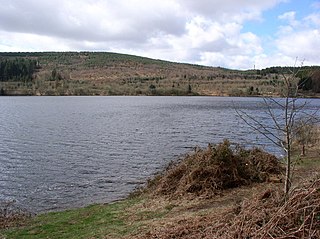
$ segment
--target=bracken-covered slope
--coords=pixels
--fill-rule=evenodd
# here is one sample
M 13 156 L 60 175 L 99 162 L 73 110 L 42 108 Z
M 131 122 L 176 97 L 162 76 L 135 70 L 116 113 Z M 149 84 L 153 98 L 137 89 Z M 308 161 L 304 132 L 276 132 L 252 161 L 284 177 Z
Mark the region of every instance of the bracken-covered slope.
M 22 52 L 20 53 L 0 53 L 0 95 L 212 95 L 235 96 L 262 95 L 278 95 L 281 84 L 281 68 L 271 68 L 263 70 L 253 70 L 245 71 L 231 70 L 218 67 L 213 67 L 171 62 L 130 55 L 105 52 Z M 32 67 L 34 71 L 31 79 L 23 74 Z M 24 62 L 19 71 L 14 67 L 14 62 Z M 8 72 L 15 73 L 10 79 Z

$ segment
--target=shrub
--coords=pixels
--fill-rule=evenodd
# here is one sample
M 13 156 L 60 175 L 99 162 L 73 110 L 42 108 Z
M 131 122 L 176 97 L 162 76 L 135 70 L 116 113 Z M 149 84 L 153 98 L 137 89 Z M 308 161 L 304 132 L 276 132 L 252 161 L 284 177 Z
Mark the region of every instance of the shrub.
M 11 202 L 1 202 L 0 205 L 0 229 L 2 229 L 14 226 L 18 226 L 22 225 L 32 216 L 31 213 L 17 206 L 14 201 L 9 201 Z
M 158 175 L 148 183 L 147 190 L 155 194 L 166 195 L 172 197 L 178 197 L 183 195 L 200 196 L 210 197 L 216 194 L 221 190 L 236 187 L 243 185 L 248 185 L 254 182 L 263 182 L 267 180 L 271 174 L 279 174 L 283 171 L 280 162 L 275 156 L 256 148 L 249 150 L 239 147 L 232 148 L 229 141 L 225 140 L 224 142 L 217 145 L 210 145 L 205 149 L 198 149 L 181 160 L 170 164 L 166 170 Z

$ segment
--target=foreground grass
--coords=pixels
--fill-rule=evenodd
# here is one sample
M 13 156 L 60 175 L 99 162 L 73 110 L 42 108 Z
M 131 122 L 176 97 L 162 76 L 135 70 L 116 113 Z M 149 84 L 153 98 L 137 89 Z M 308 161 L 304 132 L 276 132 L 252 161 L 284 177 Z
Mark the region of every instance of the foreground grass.
M 141 196 L 140 196 L 109 204 L 104 204 L 92 205 L 87 207 L 57 212 L 52 212 L 38 215 L 31 219 L 25 226 L 0 230 L 0 238 L 4 238 L 8 239 L 13 238 L 35 239 L 40 238 L 64 239 L 69 238 L 106 238 L 110 239 L 121 238 L 126 238 L 138 234 L 147 228 L 151 221 L 155 221 L 160 220 L 166 216 L 174 207 L 170 203 L 165 205 L 159 202 L 151 201 Z
M 127 222 L 125 212 L 127 208 L 139 202 L 139 199 L 129 199 L 127 200 L 106 205 L 94 205 L 83 208 L 59 212 L 55 212 L 39 215 L 30 220 L 30 222 L 24 227 L 10 229 L 2 232 L 4 238 L 57 238 L 106 238 L 117 238 L 125 235 L 134 232 L 138 226 L 136 223 L 131 224 Z

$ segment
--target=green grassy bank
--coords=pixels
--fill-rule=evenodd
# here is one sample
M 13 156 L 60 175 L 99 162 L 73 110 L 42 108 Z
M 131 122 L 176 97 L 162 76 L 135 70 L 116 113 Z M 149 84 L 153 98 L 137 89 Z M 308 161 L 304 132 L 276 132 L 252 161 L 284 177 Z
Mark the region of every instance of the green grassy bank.
M 139 227 L 139 223 L 130 223 L 126 210 L 140 201 L 142 199 L 128 199 L 126 200 L 106 205 L 92 205 L 87 207 L 76 209 L 59 212 L 53 212 L 39 215 L 26 222 L 26 225 L 18 228 L 12 228 L 2 231 L 2 237 L 7 238 L 24 238 L 28 239 L 41 238 L 103 238 L 119 238 L 122 236 L 133 233 Z

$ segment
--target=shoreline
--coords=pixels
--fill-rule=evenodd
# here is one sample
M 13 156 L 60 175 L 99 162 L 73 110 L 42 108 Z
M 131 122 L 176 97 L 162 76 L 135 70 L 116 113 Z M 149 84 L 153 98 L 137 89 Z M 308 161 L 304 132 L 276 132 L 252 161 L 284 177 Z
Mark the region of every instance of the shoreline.
M 197 231 L 194 225 L 202 225 L 206 228 L 207 223 L 212 223 L 223 218 L 223 216 L 231 212 L 238 205 L 243 205 L 239 202 L 251 202 L 271 191 L 275 192 L 282 189 L 282 182 L 274 180 L 261 183 L 255 183 L 251 185 L 246 185 L 225 190 L 218 194 L 210 198 L 202 197 L 189 198 L 187 195 L 176 198 L 172 198 L 164 196 L 157 196 L 144 192 L 129 195 L 125 198 L 106 203 L 91 204 L 86 206 L 51 212 L 40 213 L 33 217 L 25 219 L 21 224 L 5 229 L 0 229 L 0 237 L 7 238 L 23 238 L 27 239 L 40 238 L 101 238 L 124 239 L 149 238 L 153 235 L 165 233 L 179 233 L 184 227 L 189 228 L 189 233 L 196 233 Z M 312 180 L 311 175 L 317 172 L 319 178 L 320 160 L 318 154 L 311 153 L 305 157 L 302 164 L 297 169 L 295 177 L 295 188 L 304 180 Z M 188 238 L 182 236 L 174 238 Z
M 284 98 L 278 95 L 250 95 L 236 96 L 223 94 L 205 95 L 198 94 L 194 95 L 142 95 L 120 95 L 122 94 L 116 95 L 47 95 L 27 94 L 14 94 L 10 95 L 0 95 L 0 97 L 224 97 L 228 97 L 233 98 L 231 97 L 238 98 Z M 320 99 L 320 94 L 316 94 L 318 95 L 307 95 L 296 97 L 299 99 Z

